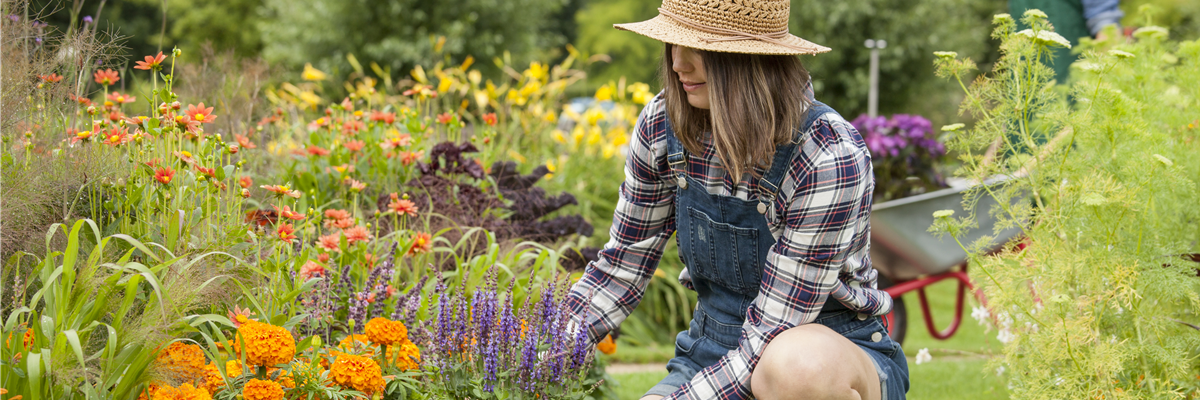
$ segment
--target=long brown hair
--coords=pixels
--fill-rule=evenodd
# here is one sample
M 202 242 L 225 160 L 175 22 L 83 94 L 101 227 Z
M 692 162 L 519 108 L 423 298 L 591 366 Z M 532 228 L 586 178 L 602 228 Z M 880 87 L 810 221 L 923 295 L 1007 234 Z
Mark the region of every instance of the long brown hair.
M 712 138 L 716 152 L 722 164 L 737 183 L 746 171 L 757 178 L 758 174 L 754 168 L 766 168 L 770 165 L 776 146 L 792 140 L 793 132 L 803 120 L 810 104 L 804 92 L 810 78 L 797 56 L 722 53 L 699 50 L 706 73 L 710 105 L 710 110 L 699 109 L 689 104 L 677 73 L 673 71 L 672 44 L 666 44 L 660 73 L 665 90 L 667 111 L 673 128 L 684 147 L 693 154 L 700 154 L 704 148 L 702 141 L 706 132 L 712 132 Z

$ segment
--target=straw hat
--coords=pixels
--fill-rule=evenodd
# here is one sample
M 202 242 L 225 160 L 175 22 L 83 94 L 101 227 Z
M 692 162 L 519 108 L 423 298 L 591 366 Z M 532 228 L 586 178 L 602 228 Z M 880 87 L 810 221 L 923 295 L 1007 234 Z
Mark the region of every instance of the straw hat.
M 692 48 L 718 52 L 791 55 L 825 53 L 830 49 L 790 34 L 787 29 L 790 10 L 790 0 L 663 0 L 659 15 L 647 21 L 614 25 L 615 28 L 634 32 L 663 42 Z

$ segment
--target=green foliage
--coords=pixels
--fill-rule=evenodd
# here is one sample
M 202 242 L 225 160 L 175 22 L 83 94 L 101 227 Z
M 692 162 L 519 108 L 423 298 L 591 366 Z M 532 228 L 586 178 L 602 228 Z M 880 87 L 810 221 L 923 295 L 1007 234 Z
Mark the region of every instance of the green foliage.
M 361 0 L 264 0 L 258 27 L 262 31 L 263 57 L 270 61 L 294 67 L 309 63 L 326 70 L 348 71 L 350 66 L 345 60 L 346 54 L 354 54 L 366 64 L 374 61 L 395 71 L 406 70 L 416 65 L 432 66 L 427 56 L 444 46 L 448 54 L 460 58 L 470 55 L 487 60 L 510 53 L 522 64 L 542 54 L 541 49 L 556 48 L 564 44 L 564 37 L 542 33 L 550 16 L 565 3 L 561 0 L 473 0 L 449 2 L 436 2 L 412 0 L 392 0 L 384 2 Z
M 997 219 L 996 229 L 1021 226 L 1027 243 L 988 257 L 984 243 L 961 243 L 970 250 L 972 266 L 985 274 L 980 280 L 1006 356 L 995 365 L 1007 369 L 1013 395 L 1024 398 L 1175 398 L 1195 395 L 1200 367 L 1200 331 L 1193 328 L 1200 319 L 1200 280 L 1195 277 L 1197 264 L 1180 256 L 1200 252 L 1200 212 L 1195 177 L 1200 176 L 1200 146 L 1193 121 L 1200 98 L 1182 89 L 1200 85 L 1200 42 L 1169 43 L 1166 28 L 1144 27 L 1135 33 L 1135 43 L 1097 42 L 1086 48 L 1068 89 L 1073 103 L 1051 82 L 1052 72 L 1036 60 L 1062 41 L 1035 12 L 1023 17 L 1032 30 L 1016 32 L 1014 18 L 1003 13 L 995 18 L 1003 56 L 989 73 L 970 87 L 961 108 L 979 120 L 972 128 L 959 132 L 949 145 L 961 153 L 964 175 L 979 182 L 995 176 L 1008 176 L 1005 184 L 982 186 L 974 193 L 994 197 L 1000 205 L 991 211 L 967 207 L 976 215 L 987 212 Z M 941 75 L 960 78 L 974 63 L 944 53 L 937 62 Z M 973 219 L 940 214 L 936 226 L 949 233 L 966 228 Z
M 14 308 L 4 307 L 3 333 L 6 338 L 0 345 L 0 386 L 28 399 L 55 399 L 81 395 L 87 398 L 136 398 L 141 382 L 147 378 L 159 344 L 168 341 L 170 333 L 178 332 L 185 313 L 207 302 L 223 281 L 220 277 L 198 271 L 207 255 L 191 258 L 174 255 L 156 243 L 145 244 L 122 233 L 102 238 L 98 225 L 90 220 L 78 220 L 70 227 L 56 223 L 46 235 L 47 252 L 42 259 L 27 253 L 15 254 L 5 265 L 4 281 L 24 282 L 16 288 L 21 293 Z M 35 260 L 32 276 L 21 276 L 25 257 Z M 49 245 L 61 229 L 66 236 L 65 246 L 60 248 Z
M 963 2 L 954 0 L 937 0 L 909 2 L 891 0 L 847 1 L 796 0 L 791 2 L 790 33 L 832 48 L 832 52 L 801 58 L 812 75 L 817 98 L 831 105 L 849 119 L 867 110 L 869 50 L 863 46 L 866 39 L 885 39 L 889 45 L 880 52 L 880 97 L 879 110 L 881 114 L 910 113 L 928 116 L 937 126 L 953 116 L 945 114 L 960 98 L 944 94 L 953 87 L 932 77 L 932 69 L 928 62 L 930 52 L 946 48 L 958 49 L 961 54 L 977 59 L 990 59 L 986 25 L 992 14 L 1005 7 L 1005 2 L 996 0 Z M 575 16 L 579 26 L 578 46 L 586 51 L 609 54 L 613 62 L 593 69 L 593 82 L 602 82 L 622 76 L 645 82 L 654 82 L 663 47 L 661 43 L 634 33 L 617 31 L 611 24 L 645 20 L 657 15 L 658 1 L 616 0 L 592 2 Z

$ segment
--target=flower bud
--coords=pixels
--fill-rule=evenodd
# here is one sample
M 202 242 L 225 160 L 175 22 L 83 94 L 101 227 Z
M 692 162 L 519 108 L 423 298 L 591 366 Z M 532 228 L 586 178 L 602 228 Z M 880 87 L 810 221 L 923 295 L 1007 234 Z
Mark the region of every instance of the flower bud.
M 178 48 L 174 48 L 172 54 L 174 57 L 178 57 L 181 56 L 182 52 L 182 50 Z

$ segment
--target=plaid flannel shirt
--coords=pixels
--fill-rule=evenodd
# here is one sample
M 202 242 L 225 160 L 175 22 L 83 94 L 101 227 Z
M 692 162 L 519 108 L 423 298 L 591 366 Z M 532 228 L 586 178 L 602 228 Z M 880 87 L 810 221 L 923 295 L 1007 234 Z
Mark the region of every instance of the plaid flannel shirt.
M 786 173 L 779 194 L 765 216 L 777 242 L 768 252 L 759 293 L 748 310 L 739 347 L 703 370 L 669 398 L 676 399 L 751 399 L 750 378 L 764 348 L 776 336 L 789 328 L 813 322 L 826 301 L 839 301 L 852 310 L 871 315 L 885 315 L 892 307 L 891 297 L 875 288 L 877 273 L 871 266 L 869 255 L 869 220 L 874 183 L 869 152 L 857 131 L 841 117 L 830 112 L 805 129 L 806 135 Z M 574 326 L 586 328 L 593 343 L 620 324 L 639 303 L 659 261 L 665 244 L 675 231 L 674 178 L 667 162 L 664 100 L 661 93 L 645 106 L 632 133 L 623 182 L 608 241 L 598 260 L 588 265 L 582 278 L 572 287 L 568 300 Z M 751 200 L 757 199 L 757 179 L 732 180 L 721 166 L 711 142 L 702 154 L 690 155 L 688 173 L 699 182 L 705 182 L 708 193 Z

